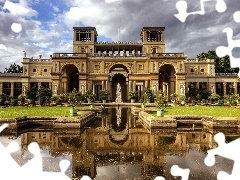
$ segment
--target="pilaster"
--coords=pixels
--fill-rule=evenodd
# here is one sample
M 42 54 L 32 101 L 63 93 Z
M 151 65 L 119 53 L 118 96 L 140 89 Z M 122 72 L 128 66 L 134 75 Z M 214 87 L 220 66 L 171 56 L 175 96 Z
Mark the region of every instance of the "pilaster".
M 223 92 L 224 94 L 222 95 L 226 96 L 226 82 L 224 82 L 223 85 Z
M 11 82 L 11 89 L 10 96 L 13 96 L 14 94 L 14 82 Z
M 234 82 L 233 86 L 234 90 L 234 92 L 232 93 L 237 94 L 237 86 L 238 86 L 237 82 Z
M 0 94 L 2 94 L 3 88 L 3 84 L 4 83 L 0 82 Z

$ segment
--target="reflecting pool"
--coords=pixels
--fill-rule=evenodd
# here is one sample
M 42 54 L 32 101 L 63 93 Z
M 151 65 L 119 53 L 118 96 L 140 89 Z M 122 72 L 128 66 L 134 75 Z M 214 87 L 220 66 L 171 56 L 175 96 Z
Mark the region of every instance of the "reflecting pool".
M 45 127 L 37 126 L 20 129 L 16 132 L 2 132 L 0 138 L 1 143 L 6 147 L 11 140 L 16 140 L 21 146 L 20 150 L 12 154 L 13 158 L 21 165 L 25 164 L 33 157 L 27 150 L 28 145 L 32 142 L 37 142 L 40 146 L 43 159 L 43 169 L 46 171 L 60 171 L 59 164 L 60 160 L 67 159 L 71 161 L 71 165 L 66 173 L 70 178 L 75 179 L 87 175 L 93 179 L 100 180 L 105 180 L 109 179 L 118 180 L 141 180 L 152 180 L 157 176 L 164 176 L 167 180 L 176 179 L 181 179 L 181 177 L 175 177 L 171 175 L 170 170 L 173 165 L 178 165 L 182 168 L 190 168 L 190 174 L 189 179 L 196 180 L 201 179 L 216 180 L 218 171 L 224 171 L 231 173 L 233 165 L 233 161 L 220 157 L 216 157 L 216 164 L 212 167 L 207 167 L 204 163 L 204 159 L 209 149 L 216 148 L 217 144 L 214 140 L 214 134 L 222 130 L 207 130 L 199 128 L 192 129 L 189 127 L 180 127 L 176 129 L 170 129 L 150 131 L 144 128 L 137 118 L 130 113 L 128 109 L 119 107 L 108 109 L 94 121 L 82 129 L 56 129 Z M 239 134 L 238 130 L 234 129 L 225 133 L 227 142 L 237 138 Z

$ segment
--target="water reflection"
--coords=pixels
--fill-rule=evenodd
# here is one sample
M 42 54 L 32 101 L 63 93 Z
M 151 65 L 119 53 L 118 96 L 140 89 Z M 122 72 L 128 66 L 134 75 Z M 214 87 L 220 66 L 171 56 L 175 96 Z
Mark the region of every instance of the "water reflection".
M 190 168 L 190 179 L 217 179 L 217 175 L 218 171 L 223 170 L 230 173 L 233 165 L 232 161 L 217 157 L 216 166 L 209 168 L 204 165 L 204 160 L 207 150 L 213 148 L 217 147 L 213 137 L 217 131 L 209 131 L 201 130 L 191 131 L 183 128 L 150 132 L 144 128 L 138 120 L 128 112 L 126 108 L 118 108 L 114 109 L 106 109 L 105 113 L 94 122 L 84 129 L 48 129 L 40 127 L 24 129 L 16 132 L 3 132 L 0 138 L 1 142 L 6 146 L 12 139 L 16 139 L 21 145 L 21 149 L 12 155 L 20 164 L 24 164 L 33 157 L 27 150 L 27 146 L 34 141 L 40 145 L 43 158 L 44 170 L 51 171 L 60 171 L 58 163 L 62 159 L 68 159 L 73 163 L 66 174 L 73 178 L 78 178 L 84 175 L 88 175 L 92 178 L 101 180 L 112 179 L 153 179 L 157 176 L 163 176 L 167 179 L 178 179 L 170 175 L 170 169 L 172 165 L 176 164 L 183 168 Z M 233 130 L 227 133 L 227 139 L 231 140 L 239 136 L 238 130 Z

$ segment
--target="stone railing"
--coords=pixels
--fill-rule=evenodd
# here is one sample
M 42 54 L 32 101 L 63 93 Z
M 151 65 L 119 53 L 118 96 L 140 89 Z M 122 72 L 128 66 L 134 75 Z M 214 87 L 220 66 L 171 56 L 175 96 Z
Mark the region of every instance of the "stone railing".
M 82 53 L 55 53 L 53 54 L 53 58 L 65 58 L 63 59 L 70 58 L 125 58 L 142 57 L 161 58 L 185 58 L 185 57 L 184 53 L 158 53 L 154 54 L 144 53 L 126 53 L 123 52 L 119 53 Z
M 197 58 L 193 59 L 187 59 L 187 62 L 215 62 L 215 60 L 214 59 L 210 59 L 204 58 L 206 59 L 200 59 Z
M 185 58 L 187 57 L 183 54 L 185 53 L 157 53 L 155 54 L 150 54 L 149 53 L 150 57 L 155 58 Z
M 30 62 L 48 62 L 52 60 L 49 59 L 30 59 Z
M 53 58 L 65 58 L 63 59 L 68 58 L 87 58 L 88 56 L 88 54 L 86 53 L 53 53 Z
M 224 76 L 237 77 L 239 75 L 236 73 L 215 73 L 215 76 Z
M 96 42 L 95 44 L 99 45 L 98 44 L 104 45 L 104 44 L 108 45 L 119 44 L 127 44 L 136 45 L 140 45 L 143 43 L 141 42 L 134 42 L 128 41 L 130 42 L 122 41 L 115 41 L 117 42 L 113 41 L 114 42 Z

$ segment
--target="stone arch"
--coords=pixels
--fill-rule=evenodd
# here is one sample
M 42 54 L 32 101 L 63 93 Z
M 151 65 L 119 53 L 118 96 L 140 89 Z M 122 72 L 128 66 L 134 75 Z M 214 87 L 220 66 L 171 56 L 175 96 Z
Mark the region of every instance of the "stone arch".
M 123 64 L 113 64 L 109 69 L 110 80 L 111 88 L 111 93 L 112 101 L 115 101 L 116 99 L 116 94 L 117 84 L 119 83 L 121 87 L 122 96 L 122 100 L 123 102 L 127 102 L 127 85 L 129 69 Z
M 77 68 L 79 72 L 81 71 L 80 66 L 80 64 L 79 63 L 69 62 L 63 62 L 62 64 L 61 62 L 60 71 L 61 72 L 63 72 L 64 68 L 68 65 L 73 65 Z
M 176 88 L 176 71 L 174 65 L 170 63 L 165 63 L 167 64 L 162 64 L 159 68 L 158 80 L 159 88 L 157 89 L 161 90 L 160 89 L 166 92 L 167 92 L 168 96 L 168 101 L 170 96 L 170 95 L 175 92 Z
M 127 64 L 122 63 L 124 64 L 120 64 L 119 63 L 115 64 L 112 64 L 109 68 L 109 72 L 110 74 L 112 70 L 113 71 L 116 67 L 118 68 L 122 68 L 123 69 L 128 73 L 132 70 L 128 69 L 130 68 L 125 65 Z
M 62 87 L 63 85 L 64 92 L 70 92 L 75 88 L 78 92 L 79 90 L 79 68 L 73 63 L 68 63 L 64 65 L 61 70 L 62 74 Z

